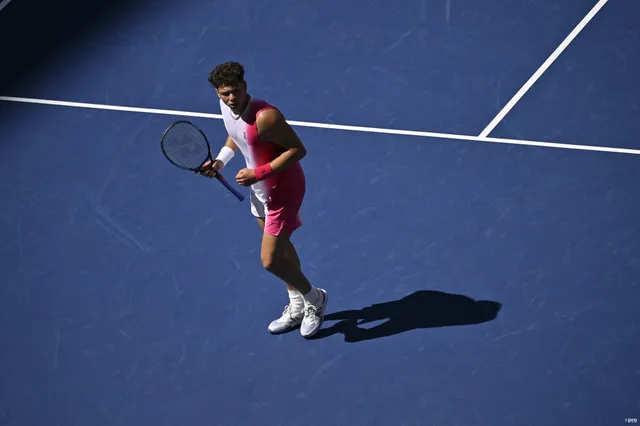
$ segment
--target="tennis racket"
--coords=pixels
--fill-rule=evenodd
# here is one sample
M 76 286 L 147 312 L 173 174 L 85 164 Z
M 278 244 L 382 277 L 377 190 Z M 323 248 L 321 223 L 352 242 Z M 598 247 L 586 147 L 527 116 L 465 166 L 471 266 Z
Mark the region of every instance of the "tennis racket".
M 161 139 L 161 145 L 162 151 L 166 158 L 174 165 L 184 170 L 188 170 L 198 172 L 202 171 L 202 167 L 207 161 L 211 161 L 212 157 L 209 143 L 204 133 L 200 129 L 190 122 L 185 120 L 180 120 L 171 124 L 163 133 Z M 218 170 L 214 176 L 239 200 L 242 201 L 246 198 L 228 183 Z

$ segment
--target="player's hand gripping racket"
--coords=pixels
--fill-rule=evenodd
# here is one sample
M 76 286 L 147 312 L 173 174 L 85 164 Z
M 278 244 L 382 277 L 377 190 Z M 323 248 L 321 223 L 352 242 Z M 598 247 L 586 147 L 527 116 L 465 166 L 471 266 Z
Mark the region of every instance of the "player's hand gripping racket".
M 161 139 L 161 148 L 166 158 L 174 165 L 182 169 L 197 172 L 203 171 L 202 166 L 208 161 L 212 161 L 212 157 L 209 143 L 204 133 L 197 127 L 189 121 L 179 120 L 170 125 L 164 132 Z M 226 181 L 219 171 L 216 171 L 215 176 L 227 189 L 241 201 L 245 200 L 245 196 L 241 194 Z

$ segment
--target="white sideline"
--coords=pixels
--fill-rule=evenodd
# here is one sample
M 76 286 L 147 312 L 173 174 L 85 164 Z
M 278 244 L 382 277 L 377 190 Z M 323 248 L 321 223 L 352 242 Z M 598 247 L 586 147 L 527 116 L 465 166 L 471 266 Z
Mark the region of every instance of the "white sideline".
M 600 10 L 609 0 L 600 0 L 575 28 L 556 49 L 552 54 L 530 78 L 504 107 L 485 129 L 480 133 L 480 137 L 487 137 L 510 111 L 523 96 L 535 83 L 550 66 L 584 28 L 588 23 Z
M 2 0 L 4 1 L 0 2 L 0 11 L 5 7 L 12 1 L 10 0 Z

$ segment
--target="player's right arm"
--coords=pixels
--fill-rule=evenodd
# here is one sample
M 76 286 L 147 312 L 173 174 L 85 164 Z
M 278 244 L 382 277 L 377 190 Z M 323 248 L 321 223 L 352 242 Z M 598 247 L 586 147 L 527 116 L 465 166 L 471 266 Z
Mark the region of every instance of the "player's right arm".
M 225 143 L 216 157 L 213 161 L 208 161 L 202 166 L 203 170 L 202 174 L 210 178 L 215 177 L 216 172 L 222 169 L 233 157 L 239 148 L 230 136 L 228 136 Z

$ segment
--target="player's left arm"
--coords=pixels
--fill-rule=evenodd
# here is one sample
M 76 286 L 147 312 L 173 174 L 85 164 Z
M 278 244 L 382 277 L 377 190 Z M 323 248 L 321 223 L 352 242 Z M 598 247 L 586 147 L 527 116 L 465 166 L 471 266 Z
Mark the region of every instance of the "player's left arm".
M 283 148 L 284 152 L 276 158 L 270 162 L 271 173 L 274 174 L 286 168 L 305 157 L 307 152 L 303 143 L 297 134 L 287 122 L 282 114 L 276 108 L 271 108 L 260 113 L 256 119 L 256 123 L 258 134 L 261 139 L 275 143 Z

